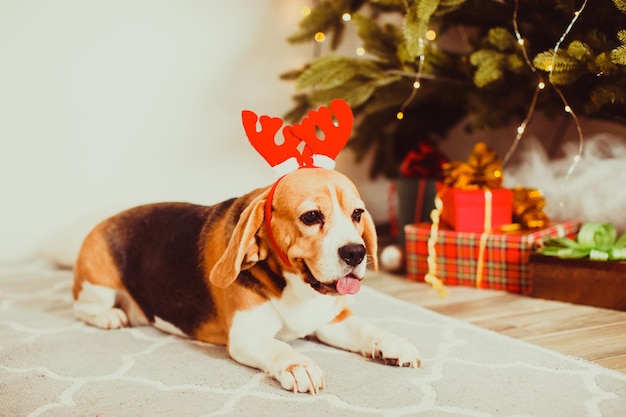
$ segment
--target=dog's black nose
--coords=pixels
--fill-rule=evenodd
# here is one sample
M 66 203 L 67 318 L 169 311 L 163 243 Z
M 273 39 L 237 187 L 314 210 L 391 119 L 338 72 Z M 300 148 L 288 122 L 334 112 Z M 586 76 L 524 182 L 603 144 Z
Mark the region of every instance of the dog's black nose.
M 355 267 L 361 263 L 364 258 L 366 253 L 366 249 L 364 245 L 360 244 L 351 244 L 340 247 L 338 252 L 341 259 L 345 261 L 349 266 Z

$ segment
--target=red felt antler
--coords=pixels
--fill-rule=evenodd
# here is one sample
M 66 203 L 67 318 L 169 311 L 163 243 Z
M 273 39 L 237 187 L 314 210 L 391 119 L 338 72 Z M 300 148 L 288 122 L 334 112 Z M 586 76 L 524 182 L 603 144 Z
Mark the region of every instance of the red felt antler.
M 281 145 L 276 144 L 275 137 L 283 124 L 283 120 L 279 118 L 266 116 L 264 115 L 259 118 L 254 112 L 247 110 L 242 111 L 242 120 L 245 132 L 251 144 L 264 159 L 273 167 L 275 167 L 293 157 L 298 159 L 303 156 L 298 152 L 297 147 L 301 141 L 291 133 L 291 128 L 287 125 L 283 130 L 284 141 Z M 257 132 L 257 120 L 260 120 L 261 130 Z
M 280 145 L 275 142 L 276 135 L 283 125 L 283 119 L 263 115 L 259 118 L 254 112 L 247 110 L 242 111 L 242 120 L 245 131 L 251 144 L 257 151 L 272 167 L 277 175 L 284 175 L 300 167 L 310 167 L 315 166 L 333 169 L 335 159 L 348 140 L 353 126 L 354 119 L 351 109 L 345 101 L 338 99 L 330 102 L 330 107 L 321 107 L 317 110 L 310 111 L 300 124 L 285 126 L 282 130 L 284 141 Z M 317 137 L 317 129 L 321 130 L 324 134 L 322 138 Z M 258 121 L 261 127 L 260 131 L 256 130 Z M 333 114 L 336 120 L 336 125 L 333 119 Z M 303 145 L 300 151 L 298 148 Z
M 303 119 L 301 123 L 293 125 L 293 133 L 299 138 L 304 141 L 311 150 L 313 154 L 322 155 L 334 160 L 342 149 L 343 149 L 349 138 L 352 130 L 354 119 L 352 111 L 346 101 L 339 99 L 335 99 L 330 104 L 330 109 L 327 107 L 320 107 L 317 111 L 313 110 L 309 112 L 307 117 Z M 317 135 L 318 128 L 323 132 L 324 137 L 320 139 Z M 334 114 L 337 124 L 333 122 L 333 114 Z
M 293 132 L 293 126 L 285 126 L 283 129 L 283 135 L 286 142 L 289 141 L 289 143 L 296 143 L 296 157 L 299 167 L 310 167 L 314 165 L 313 159 L 313 155 L 312 151 L 308 145 L 305 142 L 302 148 L 302 153 L 298 153 L 297 147 L 302 143 L 301 139 L 296 136 Z

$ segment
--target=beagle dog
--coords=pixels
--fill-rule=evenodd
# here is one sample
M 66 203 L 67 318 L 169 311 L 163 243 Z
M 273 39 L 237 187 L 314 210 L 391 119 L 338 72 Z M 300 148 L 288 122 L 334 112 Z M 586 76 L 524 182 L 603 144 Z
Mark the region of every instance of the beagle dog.
M 234 361 L 265 371 L 289 391 L 316 393 L 324 387 L 323 372 L 313 361 L 292 348 L 287 342 L 311 335 L 326 344 L 365 355 L 398 366 L 419 367 L 419 352 L 411 343 L 354 315 L 345 299 L 358 291 L 368 264 L 377 269 L 377 238 L 374 224 L 354 184 L 338 171 L 322 168 L 300 168 L 284 176 L 272 186 L 255 190 L 241 197 L 208 206 L 180 203 L 162 203 L 141 206 L 124 211 L 98 224 L 84 240 L 75 265 L 73 290 L 75 316 L 91 325 L 105 329 L 150 325 L 164 331 L 210 343 L 224 345 Z

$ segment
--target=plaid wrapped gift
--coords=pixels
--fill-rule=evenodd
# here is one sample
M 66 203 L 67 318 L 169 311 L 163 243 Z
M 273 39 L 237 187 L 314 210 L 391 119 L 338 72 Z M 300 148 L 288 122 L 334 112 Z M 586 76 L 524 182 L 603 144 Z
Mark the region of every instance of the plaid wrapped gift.
M 501 290 L 525 294 L 529 293 L 531 289 L 529 265 L 529 256 L 542 241 L 557 237 L 574 237 L 581 225 L 579 221 L 564 221 L 543 229 L 531 231 L 472 233 L 474 232 L 459 232 L 439 227 L 435 246 L 436 256 L 436 268 L 435 275 L 446 285 L 460 285 Z M 428 242 L 431 232 L 431 224 L 422 223 L 405 226 L 407 277 L 411 280 L 424 281 L 424 277 L 428 270 Z

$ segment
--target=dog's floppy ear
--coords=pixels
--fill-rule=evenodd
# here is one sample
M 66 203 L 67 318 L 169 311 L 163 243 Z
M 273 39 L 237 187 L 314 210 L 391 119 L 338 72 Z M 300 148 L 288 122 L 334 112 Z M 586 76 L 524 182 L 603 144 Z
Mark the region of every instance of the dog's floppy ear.
M 265 191 L 254 199 L 244 210 L 241 214 L 231 236 L 226 249 L 220 258 L 211 270 L 209 278 L 211 283 L 221 288 L 225 288 L 234 282 L 242 269 L 248 268 L 266 256 L 264 252 L 257 241 L 256 235 L 264 220 L 264 207 L 268 192 Z
M 376 228 L 375 229 L 375 224 L 369 212 L 365 211 L 362 215 L 362 217 L 364 224 L 363 238 L 366 248 L 368 257 L 371 261 L 370 267 L 371 265 L 372 270 L 377 271 L 378 269 L 378 257 L 377 252 L 378 248 Z

